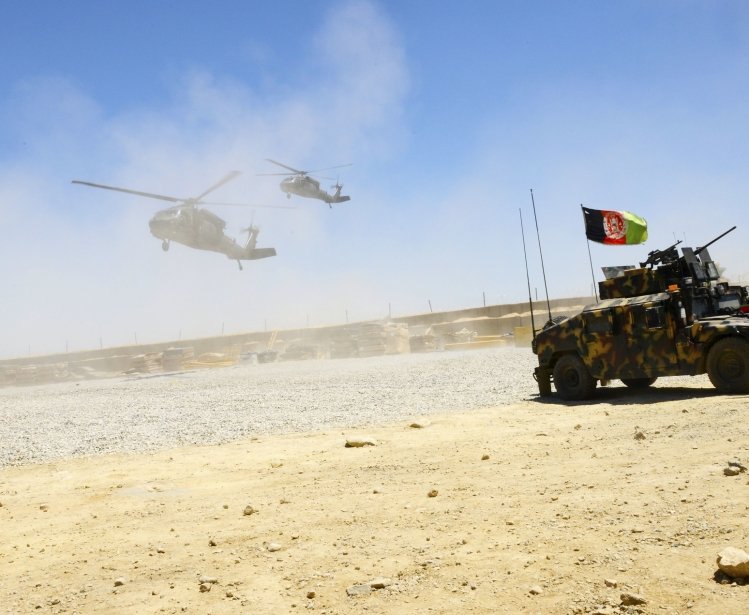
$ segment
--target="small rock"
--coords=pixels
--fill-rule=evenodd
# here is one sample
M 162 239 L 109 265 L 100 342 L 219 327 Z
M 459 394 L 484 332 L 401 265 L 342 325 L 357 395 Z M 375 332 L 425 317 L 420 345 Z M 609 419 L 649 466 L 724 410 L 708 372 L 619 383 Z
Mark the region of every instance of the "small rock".
M 730 467 L 725 467 L 723 470 L 724 475 L 729 476 L 735 476 L 739 474 L 740 474 L 740 470 L 737 468 L 729 466 Z
M 647 604 L 647 600 L 642 596 L 638 594 L 632 593 L 622 593 L 620 596 L 621 604 L 624 606 L 634 606 Z
M 356 584 L 346 589 L 347 596 L 358 596 L 370 594 L 372 590 L 369 584 Z
M 352 438 L 347 438 L 345 445 L 345 447 L 349 448 L 356 447 L 375 446 L 375 443 L 373 439 L 364 437 L 356 437 Z
M 316 592 L 314 591 L 308 591 L 306 595 L 307 599 L 314 599 L 316 596 Z
M 425 420 L 422 420 L 418 421 L 414 421 L 408 426 L 415 429 L 419 429 L 427 427 L 430 425 L 430 422 Z
M 119 587 L 123 586 L 126 582 L 126 579 L 123 577 L 119 577 L 114 580 L 114 585 L 115 587 Z
M 248 516 L 258 512 L 257 508 L 256 510 L 252 505 L 248 505 L 244 508 L 243 515 Z
M 201 584 L 208 584 L 210 585 L 218 583 L 218 581 L 217 577 L 203 575 L 197 580 Z
M 434 489 L 432 489 L 427 493 L 428 497 L 433 498 L 437 496 L 438 494 L 438 490 Z
M 542 587 L 538 585 L 533 586 L 529 588 L 529 593 L 532 595 L 540 595 L 543 591 Z
M 740 578 L 749 577 L 749 554 L 743 550 L 733 547 L 727 547 L 718 554 L 716 562 L 721 571 L 733 578 Z
M 208 583 L 201 583 L 199 586 L 199 590 L 202 594 L 203 593 L 211 591 L 212 585 Z
M 282 546 L 278 543 L 272 542 L 267 545 L 267 550 L 270 552 L 276 552 L 281 550 Z
M 481 458 L 481 460 L 487 460 L 491 457 L 487 454 L 483 454 Z
M 636 430 L 634 435 L 634 439 L 637 440 L 644 440 L 645 438 L 645 433 L 640 430 Z
M 393 583 L 391 579 L 382 577 L 378 577 L 371 580 L 367 584 L 373 589 L 382 589 L 390 585 Z
M 159 545 L 156 549 L 156 552 L 160 554 L 164 554 L 166 552 L 164 546 Z
M 217 546 L 217 541 L 216 543 L 215 539 L 209 539 L 209 546 L 213 547 Z
M 617 586 L 617 581 L 612 579 L 604 579 L 604 582 L 606 586 L 612 588 L 616 588 Z
M 47 504 L 43 504 L 39 506 L 39 509 L 44 512 L 47 512 L 49 508 Z

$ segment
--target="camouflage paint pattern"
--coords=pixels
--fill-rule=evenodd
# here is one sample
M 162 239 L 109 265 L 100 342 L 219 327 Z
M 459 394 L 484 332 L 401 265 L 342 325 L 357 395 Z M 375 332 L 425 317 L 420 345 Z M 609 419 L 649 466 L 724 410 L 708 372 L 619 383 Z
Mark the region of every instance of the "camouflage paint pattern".
M 540 362 L 535 374 L 540 386 L 542 380 L 551 376 L 555 363 L 562 354 L 573 353 L 578 354 L 594 379 L 601 380 L 655 377 L 677 375 L 695 375 L 705 373 L 707 352 L 716 341 L 726 336 L 740 336 L 749 341 L 749 318 L 742 315 L 713 316 L 697 320 L 691 325 L 683 323 L 680 314 L 680 292 L 655 293 L 625 298 L 612 298 L 585 307 L 579 314 L 548 327 L 537 333 L 533 346 Z
M 599 291 L 601 299 L 605 300 L 608 299 L 632 297 L 666 291 L 665 283 L 662 277 L 651 269 L 643 268 L 638 268 L 629 270 L 623 270 L 620 276 L 599 282 Z
M 663 376 L 708 374 L 714 385 L 723 391 L 749 393 L 749 287 L 733 286 L 721 281 L 719 273 L 706 248 L 736 228 L 735 226 L 698 249 L 682 248 L 683 256 L 679 257 L 676 247 L 680 241 L 666 249 L 651 251 L 639 268 L 623 269 L 620 274 L 599 283 L 601 302 L 586 307 L 578 314 L 566 319 L 550 321 L 534 338 L 532 347 L 540 362 L 534 373 L 541 395 L 549 395 L 555 372 L 559 380 L 557 391 L 566 399 L 580 399 L 589 396 L 597 381 L 620 379 L 632 386 L 648 386 L 654 378 Z M 727 338 L 713 353 L 709 353 L 716 343 Z M 577 356 L 559 363 L 559 359 L 567 355 Z

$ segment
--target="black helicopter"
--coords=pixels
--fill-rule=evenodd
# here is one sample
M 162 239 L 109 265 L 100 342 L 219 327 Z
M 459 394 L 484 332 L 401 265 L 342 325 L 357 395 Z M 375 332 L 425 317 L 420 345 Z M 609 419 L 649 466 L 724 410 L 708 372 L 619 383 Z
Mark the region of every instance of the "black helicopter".
M 257 175 L 262 176 L 286 176 L 279 185 L 281 190 L 286 193 L 288 199 L 293 194 L 303 197 L 309 198 L 313 198 L 324 201 L 332 208 L 332 204 L 345 202 L 350 200 L 350 196 L 341 195 L 342 185 L 338 181 L 331 188 L 335 189 L 332 194 L 325 191 L 320 188 L 320 182 L 309 175 L 311 173 L 350 166 L 351 164 L 340 165 L 311 171 L 298 170 L 284 164 L 271 159 L 265 159 L 269 162 L 286 169 L 291 172 L 283 173 L 262 173 Z
M 241 260 L 255 260 L 275 256 L 277 251 L 273 248 L 255 248 L 260 228 L 252 225 L 242 231 L 249 233 L 244 247 L 223 232 L 227 223 L 211 211 L 199 208 L 198 205 L 242 205 L 233 203 L 219 203 L 202 201 L 207 195 L 238 176 L 241 172 L 233 171 L 199 196 L 185 199 L 77 180 L 71 183 L 122 192 L 179 204 L 157 212 L 148 223 L 152 234 L 162 241 L 162 249 L 167 252 L 172 241 L 197 249 L 223 253 L 230 259 L 237 261 L 240 271 L 242 267 Z

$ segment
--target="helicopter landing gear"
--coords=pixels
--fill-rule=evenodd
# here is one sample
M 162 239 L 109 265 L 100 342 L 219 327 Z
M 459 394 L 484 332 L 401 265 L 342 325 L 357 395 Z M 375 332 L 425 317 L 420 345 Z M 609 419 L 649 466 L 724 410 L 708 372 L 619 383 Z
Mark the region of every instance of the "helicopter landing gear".
M 169 242 L 167 240 L 163 240 L 162 242 L 162 246 L 161 246 L 163 251 L 168 251 L 170 246 Z
M 243 271 L 243 267 L 241 262 L 242 261 L 238 260 L 237 261 L 239 268 L 240 271 Z
M 287 199 L 290 199 L 291 198 L 291 194 L 289 193 L 286 194 Z

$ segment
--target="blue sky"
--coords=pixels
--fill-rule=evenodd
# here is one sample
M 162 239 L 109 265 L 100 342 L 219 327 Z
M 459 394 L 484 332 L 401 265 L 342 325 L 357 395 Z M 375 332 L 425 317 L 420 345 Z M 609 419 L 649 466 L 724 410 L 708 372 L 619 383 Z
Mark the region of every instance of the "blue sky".
M 592 282 L 579 206 L 630 210 L 648 219 L 650 238 L 644 246 L 590 248 L 598 280 L 601 265 L 636 263 L 652 250 L 686 238 L 686 245 L 700 245 L 735 224 L 739 227 L 711 251 L 730 278 L 747 283 L 745 201 L 749 189 L 749 6 L 742 2 L 531 2 L 472 1 L 464 3 L 348 1 L 288 2 L 5 2 L 0 17 L 0 221 L 5 239 L 0 246 L 1 357 L 127 344 L 272 328 L 334 323 L 397 314 L 475 306 L 528 299 L 518 216 L 522 208 L 527 234 L 533 227 L 529 188 L 534 190 L 550 295 L 557 297 L 590 294 Z M 271 170 L 265 157 L 306 169 L 353 162 L 338 175 L 352 200 L 331 210 L 314 201 L 296 199 L 298 210 L 216 209 L 233 237 L 251 220 L 262 228 L 258 245 L 276 247 L 278 257 L 246 264 L 243 272 L 221 255 L 174 246 L 166 255 L 147 229 L 159 202 L 72 185 L 74 178 L 183 197 L 198 194 L 234 168 L 243 174 L 214 195 L 222 200 L 287 205 L 275 179 L 255 175 Z M 535 235 L 528 236 L 531 284 L 544 293 Z

